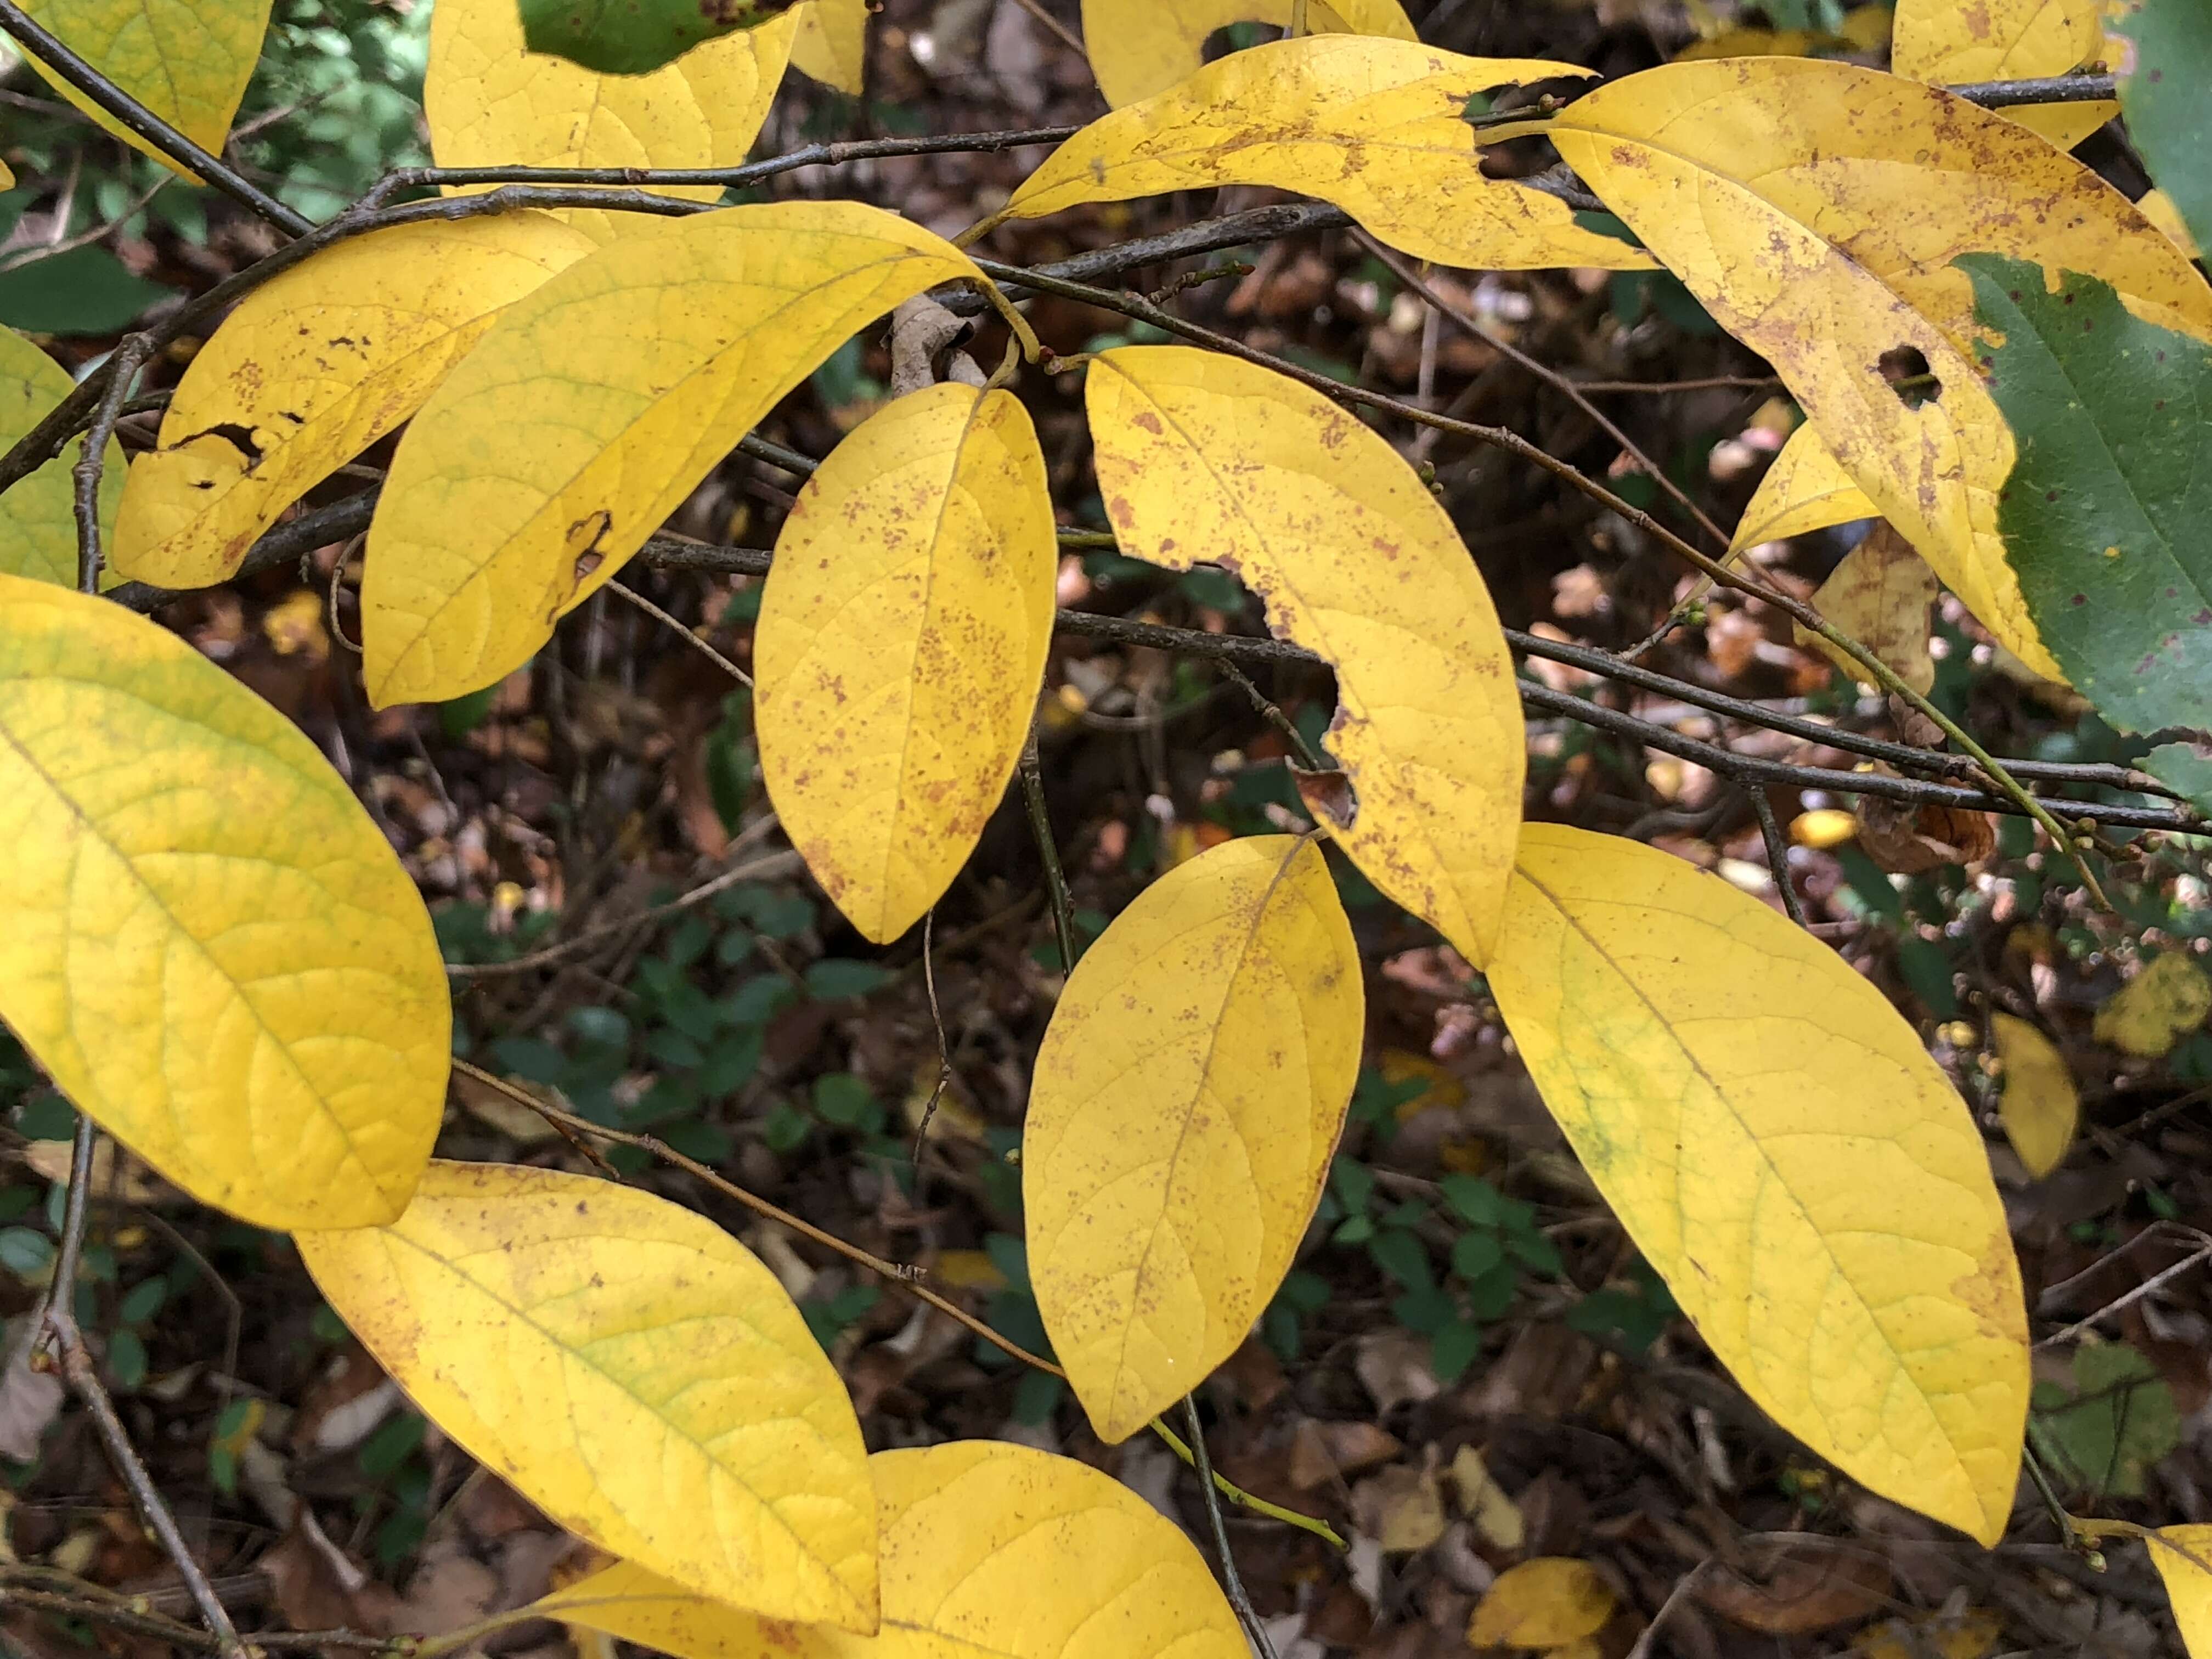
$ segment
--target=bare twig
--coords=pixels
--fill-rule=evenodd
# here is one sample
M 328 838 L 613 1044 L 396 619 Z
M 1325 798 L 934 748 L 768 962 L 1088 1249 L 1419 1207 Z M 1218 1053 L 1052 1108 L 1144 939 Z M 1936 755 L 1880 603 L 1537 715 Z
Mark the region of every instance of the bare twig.
M 1279 1659 L 1271 1638 L 1248 1595 L 1237 1569 L 1222 1510 L 1212 1484 L 1212 1471 L 1203 1436 L 1203 1429 L 1194 1395 L 1183 1400 L 1188 1443 L 1220 1563 L 1224 1583 L 1230 1601 L 1261 1659 Z
M 1054 840 L 1042 783 L 1038 732 L 1034 720 L 1018 764 L 1027 816 L 1044 871 L 1051 912 L 1064 973 L 1072 973 L 1077 961 L 1072 902 Z
M 750 689 L 754 684 L 751 677 L 698 633 L 650 600 L 617 580 L 610 580 L 606 585 L 624 599 L 670 629 L 720 668 Z

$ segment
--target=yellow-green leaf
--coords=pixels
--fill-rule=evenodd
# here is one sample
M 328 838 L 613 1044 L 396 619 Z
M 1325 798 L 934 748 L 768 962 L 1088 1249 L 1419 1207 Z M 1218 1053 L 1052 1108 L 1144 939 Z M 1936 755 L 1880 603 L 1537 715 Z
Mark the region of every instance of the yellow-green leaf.
M 754 424 L 862 325 L 931 285 L 981 273 L 943 240 L 882 210 L 844 201 L 744 205 L 660 225 L 599 250 L 507 309 L 411 423 L 396 455 L 373 523 L 363 597 L 367 686 L 376 704 L 453 698 L 492 683 L 526 661 L 560 617 L 605 583 Z
M 703 43 L 661 69 L 642 75 L 603 75 L 555 55 L 526 52 L 516 0 L 438 0 L 432 15 L 424 105 L 434 159 L 440 166 L 664 168 L 728 167 L 744 163 L 781 82 L 804 8 L 795 7 L 765 23 Z M 562 215 L 596 241 L 606 242 L 654 222 L 647 215 L 576 209 Z M 655 186 L 654 193 L 705 202 L 720 199 L 720 185 Z M 458 194 L 490 186 L 460 186 Z
M 539 1169 L 436 1162 L 404 1214 L 387 1226 L 301 1233 L 295 1241 L 319 1291 L 369 1351 L 435 1424 L 564 1527 L 686 1589 L 772 1617 L 872 1632 L 878 1623 L 877 1516 L 859 1424 L 838 1376 L 772 1271 L 703 1217 L 651 1194 L 582 1176 Z
M 77 586 L 77 556 L 72 471 L 81 445 L 72 441 L 59 455 L 0 495 L 0 571 L 74 588 Z M 38 346 L 11 330 L 0 327 L 0 453 L 12 447 L 74 389 L 70 375 Z M 106 453 L 99 501 L 102 532 L 112 531 L 125 486 L 125 460 L 119 444 L 111 443 Z
M 1962 252 L 1991 251 L 2102 277 L 2151 319 L 2202 335 L 2212 331 L 2212 289 L 2175 246 L 2106 183 L 2033 133 L 1933 87 L 1836 62 L 1770 58 L 1665 65 L 1605 86 L 1573 104 L 1547 128 L 1561 154 L 1729 330 L 1772 362 L 1846 471 L 1985 625 L 2038 673 L 2061 678 L 2029 617 L 1997 528 L 1997 496 L 2015 459 L 2013 438 L 1977 373 L 1972 283 L 1952 262 Z M 1940 385 L 1932 395 L 1895 388 L 1883 372 L 1917 371 L 1917 352 Z
M 592 250 L 589 238 L 547 215 L 526 213 L 399 227 L 343 241 L 260 287 L 228 318 L 190 365 L 164 416 L 158 446 L 132 465 L 113 544 L 113 563 L 122 574 L 175 589 L 209 586 L 234 575 L 254 541 L 310 489 L 408 419 L 506 306 Z
M 2190 1659 L 2212 1659 L 2212 1525 L 2199 1523 L 2164 1528 L 2147 1534 L 2144 1543 L 2168 1595 L 2175 1622 Z
M 0 1015 L 74 1103 L 193 1196 L 268 1229 L 372 1224 L 399 1214 L 420 1176 L 441 1120 L 449 1056 L 450 1006 L 442 961 L 421 899 L 390 846 L 316 748 L 298 729 L 173 634 L 106 602 L 14 576 L 0 576 L 0 819 L 9 855 L 0 871 L 0 909 L 9 920 L 0 952 Z
M 270 0 L 22 0 L 22 9 L 139 104 L 215 155 L 221 155 L 261 49 L 270 12 Z M 69 100 L 112 134 L 180 173 L 184 172 L 33 58 L 31 62 Z
M 869 15 L 868 0 L 811 0 L 793 9 L 799 19 L 790 52 L 790 64 L 806 76 L 851 97 L 861 97 L 866 90 L 866 28 Z
M 2029 1384 L 2025 1314 L 2017 1266 L 1981 1138 L 1964 1103 L 1888 1001 L 1830 950 L 1753 897 L 1652 848 L 1564 827 L 1531 824 L 1524 832 L 1506 931 L 1514 946 L 1490 968 L 1489 983 L 1544 1098 L 1600 1190 L 1715 1353 L 1756 1402 L 1798 1439 L 1875 1491 L 1992 1543 L 2002 1534 L 2018 1478 Z
M 1990 1015 L 1994 1052 L 2002 1066 L 1999 1113 L 2006 1136 L 2030 1175 L 2040 1180 L 2057 1167 L 2072 1143 L 2078 1120 L 2078 1096 L 2070 1072 L 2057 1048 L 2036 1025 L 2011 1015 L 1997 1011 Z
M 1589 1563 L 1568 1558 L 1547 1557 L 1524 1561 L 1501 1573 L 1483 1596 L 1471 1619 L 1467 1638 L 1470 1647 L 1559 1648 L 1595 1635 L 1609 1620 L 1617 1601 L 1612 1589 Z
M 1893 25 L 1892 68 L 1899 76 L 1943 86 L 1996 80 L 2042 78 L 2066 75 L 2103 56 L 2102 0 L 1898 0 Z M 2120 112 L 2114 100 L 2010 107 L 2003 114 L 2063 149 L 2069 149 Z
M 1286 1273 L 1317 1202 L 1358 1073 L 1364 1005 L 1356 945 L 1323 856 L 1314 842 L 1279 835 L 1228 841 L 1173 870 L 1121 914 L 1079 962 L 1060 996 L 1036 1062 L 1025 1127 L 1023 1171 L 1030 1272 L 1045 1328 L 1098 1435 L 1120 1442 L 1193 1389 L 1244 1340 Z
M 1229 25 L 1246 21 L 1281 28 L 1290 22 L 1292 0 L 1083 0 L 1082 21 L 1085 49 L 1100 88 L 1109 107 L 1117 108 L 1163 92 L 1200 71 L 1210 38 Z M 1335 33 L 1385 37 L 1412 42 L 1419 39 L 1399 0 L 1311 0 L 1306 26 L 1315 34 Z
M 1837 460 L 1813 424 L 1799 426 L 1776 457 L 1744 511 L 1731 544 L 1731 552 L 1740 553 L 1757 545 L 1803 535 L 1838 524 L 1879 516 L 1879 511 Z
M 1495 950 L 1521 809 L 1526 748 L 1513 668 L 1488 592 L 1449 519 L 1410 467 L 1372 429 L 1299 382 L 1226 356 L 1176 346 L 1109 350 L 1091 365 L 1086 393 L 1103 500 L 1123 552 L 1174 570 L 1210 560 L 1228 568 L 1265 600 L 1271 630 L 1326 657 L 1337 670 L 1340 708 L 1327 740 L 1352 798 L 1347 804 L 1334 778 L 1308 791 L 1310 805 L 1355 863 L 1386 896 L 1430 922 L 1479 967 Z
M 786 832 L 825 890 L 866 938 L 885 944 L 902 934 L 945 891 L 972 852 L 1018 762 L 1035 712 L 1052 629 L 1058 552 L 1045 465 L 1029 414 L 1012 394 L 944 383 L 898 398 L 841 442 L 801 492 L 781 532 L 755 635 L 755 723 L 764 781 Z
M 1006 1443 L 974 1441 L 878 1453 L 870 1458 L 881 1525 L 882 1630 L 872 1639 L 825 1628 L 771 1625 L 688 1595 L 624 1562 L 547 1597 L 538 1608 L 549 1616 L 691 1659 L 1245 1659 L 1249 1650 L 1207 1566 L 1183 1533 L 1121 1482 L 1073 1460 Z
M 2167 1054 L 2184 1036 L 2201 1027 L 2212 1009 L 2212 980 L 2187 954 L 2169 951 L 2152 961 L 2098 1012 L 2093 1025 L 2095 1040 L 2139 1058 L 2152 1059 Z
M 1881 521 L 1846 555 L 1816 592 L 1813 603 L 1825 621 L 1869 649 L 1908 685 L 1924 695 L 1932 690 L 1936 672 L 1930 647 L 1931 609 L 1941 591 L 1933 570 L 1891 526 Z M 1802 624 L 1792 624 L 1796 643 L 1824 656 L 1853 679 L 1867 680 L 1869 672 L 1857 660 Z
M 1652 259 L 1622 240 L 1580 228 L 1565 203 L 1528 186 L 1483 175 L 1476 131 L 1465 118 L 1469 99 L 1492 87 L 1590 73 L 1566 63 L 1468 58 L 1407 40 L 1335 33 L 1270 43 L 1229 56 L 1170 89 L 1103 117 L 1068 140 L 1018 188 L 1005 211 L 1009 217 L 1040 217 L 1075 205 L 1237 184 L 1273 186 L 1316 197 L 1340 207 L 1377 238 L 1409 254 L 1451 265 L 1491 270 L 1572 265 L 1647 269 Z

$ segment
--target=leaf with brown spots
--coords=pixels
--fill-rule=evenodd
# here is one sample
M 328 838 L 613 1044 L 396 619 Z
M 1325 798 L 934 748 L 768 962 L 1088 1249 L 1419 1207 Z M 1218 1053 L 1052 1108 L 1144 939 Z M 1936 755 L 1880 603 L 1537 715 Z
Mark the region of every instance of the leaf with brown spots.
M 192 360 L 164 416 L 158 446 L 131 466 L 117 526 L 112 561 L 121 575 L 175 589 L 210 586 L 234 575 L 252 543 L 311 489 L 409 419 L 506 307 L 592 250 L 589 238 L 544 213 L 402 226 L 343 241 L 256 289 Z
M 880 944 L 899 938 L 939 898 L 969 857 L 1018 762 L 1036 704 L 1053 621 L 1058 551 L 1044 461 L 1029 414 L 1011 393 L 946 383 L 897 399 L 849 434 L 805 486 L 781 533 L 756 632 L 755 716 L 764 781 L 787 832 L 827 893 L 866 937 Z
M 1309 807 L 1377 889 L 1436 927 L 1477 967 L 1495 951 L 1520 815 L 1526 748 L 1511 660 L 1485 584 L 1445 512 L 1384 439 L 1316 392 L 1270 370 L 1186 347 L 1128 347 L 1094 360 L 1086 387 L 1101 494 L 1123 552 L 1178 571 L 1207 560 L 1228 568 L 1265 600 L 1270 629 L 1325 657 L 1337 670 L 1340 708 L 1327 741 L 1341 768 L 1304 790 Z
M 2026 129 L 1934 87 L 1837 62 L 1771 58 L 1663 65 L 1598 88 L 1543 127 L 1565 159 L 1729 331 L 1771 362 L 1845 471 L 1990 631 L 2039 674 L 2060 677 L 2026 604 L 1997 526 L 1997 497 L 2014 461 L 2014 440 L 1981 380 L 1972 283 L 1953 263 L 1962 252 L 1993 252 L 2105 278 L 2139 312 L 2166 325 L 2212 334 L 2212 289 L 2176 246 L 2106 181 Z
M 569 1530 L 690 1590 L 761 1613 L 870 1634 L 878 1625 L 876 1507 L 859 1425 L 838 1376 L 775 1275 L 739 1243 L 702 1217 L 653 1194 L 580 1176 L 507 1166 L 433 1163 L 406 1212 L 390 1225 L 296 1235 L 302 1258 L 326 1300 L 422 1411 L 459 1444 Z
M 1603 1196 L 1714 1352 L 1759 1406 L 1810 1448 L 1875 1491 L 1992 1543 L 2004 1530 L 2018 1479 L 2030 1382 L 2021 1284 L 1982 1138 L 1965 1104 L 1887 1000 L 1833 951 L 1747 894 L 1653 848 L 1561 826 L 1530 825 L 1524 833 L 1506 928 L 1515 947 L 1490 969 L 1488 982 L 1544 1099 Z
M 1911 687 L 1925 696 L 1934 685 L 1936 669 L 1929 645 L 1932 606 L 1940 591 L 1934 572 L 1892 526 L 1881 521 L 1841 561 L 1815 593 L 1814 603 L 1824 620 L 1868 648 Z M 1797 645 L 1820 653 L 1854 679 L 1866 677 L 1863 665 L 1800 623 L 1793 630 Z
M 1564 201 L 1520 184 L 1485 176 L 1476 130 L 1467 118 L 1471 100 L 1498 86 L 1589 76 L 1587 69 L 1542 60 L 1469 58 L 1408 40 L 1332 33 L 1262 45 L 1212 64 L 1184 82 L 1098 119 L 1064 143 L 1015 191 L 1004 216 L 1030 219 L 1083 204 L 1240 184 L 1291 190 L 1339 205 L 1378 239 L 1409 254 L 1449 265 L 1498 270 L 1565 265 L 1648 270 L 1653 259 L 1626 241 L 1581 228 Z
M 1775 458 L 1742 514 L 1731 544 L 1731 553 L 1741 553 L 1758 545 L 1804 535 L 1832 526 L 1878 516 L 1877 510 L 1834 457 L 1814 426 L 1800 425 Z
M 1892 28 L 1892 69 L 1898 75 L 1938 85 L 2059 76 L 2078 70 L 2104 57 L 2103 0 L 1898 0 Z M 2004 110 L 2005 116 L 2068 150 L 2120 112 L 2118 102 L 2106 100 L 2063 104 L 2015 106 Z
M 365 680 L 375 704 L 454 698 L 496 681 L 528 660 L 562 617 L 608 581 L 757 422 L 865 324 L 937 283 L 984 280 L 979 269 L 942 239 L 883 210 L 838 200 L 747 204 L 665 223 L 598 250 L 507 308 L 412 422 L 398 449 L 372 525 L 362 599 Z
M 1357 1078 L 1364 1004 L 1357 947 L 1323 855 L 1311 840 L 1280 836 L 1230 841 L 1183 864 L 1149 888 L 1108 928 L 1069 976 L 1036 1060 L 1022 1166 L 1030 1269 L 1043 1324 L 1098 1435 L 1117 1443 L 1193 1389 L 1243 1341 L 1280 1284 L 1315 1210 Z

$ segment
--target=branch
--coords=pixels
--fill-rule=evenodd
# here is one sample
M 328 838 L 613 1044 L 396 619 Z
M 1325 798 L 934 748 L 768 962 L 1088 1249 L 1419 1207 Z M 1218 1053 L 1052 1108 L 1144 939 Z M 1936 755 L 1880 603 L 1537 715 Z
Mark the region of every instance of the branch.
M 0 28 L 70 86 L 184 171 L 215 186 L 272 225 L 293 236 L 302 236 L 313 228 L 311 222 L 265 192 L 122 90 L 10 0 L 0 0 Z

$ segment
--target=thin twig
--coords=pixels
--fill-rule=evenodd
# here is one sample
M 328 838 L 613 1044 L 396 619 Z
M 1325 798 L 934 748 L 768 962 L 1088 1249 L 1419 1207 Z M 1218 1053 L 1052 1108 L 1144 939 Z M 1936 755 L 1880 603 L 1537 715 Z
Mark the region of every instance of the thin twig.
M 1043 788 L 1037 727 L 1034 720 L 1018 765 L 1028 818 L 1043 868 L 1063 973 L 1072 973 L 1077 960 L 1071 899 L 1052 830 L 1048 805 Z
M 1795 886 L 1789 864 L 1789 842 L 1778 823 L 1765 787 L 1752 784 L 1746 788 L 1759 823 L 1770 868 L 1785 910 L 1791 921 L 1802 929 L 1809 924 Z
M 699 634 L 665 611 L 617 580 L 610 580 L 606 585 L 633 605 L 664 624 L 732 678 L 750 689 L 754 683 L 751 677 Z
M 1698 1577 L 1712 1565 L 1711 1558 L 1694 1565 L 1675 1584 L 1629 1651 L 1627 1659 L 1648 1659 L 1659 1632 L 1692 1589 Z
M 2101 1320 L 2120 1311 L 2150 1295 L 2168 1282 L 2212 1257 L 2212 1244 L 2204 1245 L 2190 1255 L 2164 1269 L 2093 1313 L 2037 1342 L 2034 1346 L 2038 1350 L 2063 1342 L 2079 1335 Z
M 1043 9 L 1039 0 L 1017 0 L 1018 3 L 1036 21 L 1080 57 L 1086 56 L 1082 41 Z
M 1230 1601 L 1261 1659 L 1279 1659 L 1272 1640 L 1247 1594 L 1237 1566 L 1220 1505 L 1212 1484 L 1212 1472 L 1194 1395 L 1186 1395 L 1183 1403 L 1189 1445 L 1220 1564 L 1224 1583 Z
M 923 1159 L 929 1130 L 944 1094 L 953 1075 L 935 977 L 933 945 L 935 908 L 933 904 L 924 918 L 921 960 L 927 1002 L 936 1040 L 939 1061 L 937 1079 L 917 1124 L 911 1158 L 916 1186 L 915 1198 L 919 1203 L 923 1174 Z

